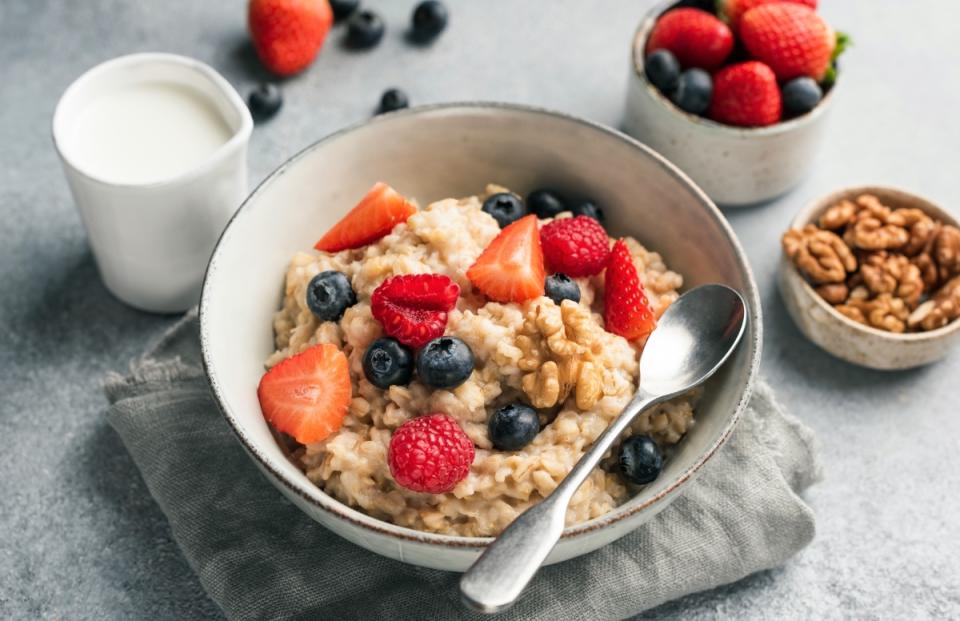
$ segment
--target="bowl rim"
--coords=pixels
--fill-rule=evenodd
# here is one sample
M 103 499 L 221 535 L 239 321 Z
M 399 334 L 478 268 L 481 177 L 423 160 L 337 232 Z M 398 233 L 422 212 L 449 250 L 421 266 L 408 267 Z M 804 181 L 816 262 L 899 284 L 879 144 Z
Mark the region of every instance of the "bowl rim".
M 363 530 L 415 543 L 458 549 L 478 549 L 486 547 L 495 537 L 474 537 L 433 533 L 396 525 L 370 516 L 341 502 L 314 485 L 308 488 L 290 479 L 271 465 L 233 416 L 210 360 L 208 325 L 204 320 L 208 313 L 210 284 L 217 270 L 221 247 L 231 234 L 235 220 L 276 180 L 284 175 L 286 170 L 314 151 L 356 130 L 405 117 L 428 118 L 433 115 L 469 111 L 547 116 L 591 129 L 640 150 L 658 164 L 661 170 L 687 187 L 700 202 L 705 211 L 724 232 L 746 277 L 746 288 L 741 293 L 755 312 L 749 319 L 752 336 L 749 343 L 742 343 L 741 347 L 750 347 L 752 351 L 742 392 L 726 423 L 713 443 L 679 476 L 659 492 L 642 503 L 632 505 L 630 500 L 599 517 L 564 528 L 560 542 L 583 536 L 626 519 L 659 503 L 665 498 L 675 496 L 686 481 L 695 476 L 730 436 L 747 406 L 757 379 L 762 352 L 763 321 L 759 292 L 750 264 L 737 236 L 720 210 L 688 176 L 656 151 L 633 138 L 607 126 L 569 114 L 531 105 L 497 102 L 473 101 L 431 104 L 402 109 L 351 124 L 308 145 L 287 159 L 262 180 L 231 217 L 216 244 L 204 277 L 199 308 L 201 355 L 203 369 L 217 407 L 248 454 L 285 489 L 313 507 Z
M 826 209 L 840 200 L 871 193 L 883 194 L 897 197 L 896 200 L 915 201 L 923 211 L 940 219 L 954 226 L 960 226 L 956 217 L 947 210 L 926 198 L 898 187 L 881 185 L 863 185 L 841 188 L 811 201 L 794 217 L 790 224 L 790 228 L 801 228 L 811 223 Z M 826 311 L 828 315 L 860 333 L 892 343 L 903 344 L 913 344 L 938 340 L 960 330 L 960 319 L 955 320 L 940 328 L 928 331 L 908 333 L 894 333 L 861 324 L 845 316 L 824 300 L 800 272 L 794 263 L 786 258 L 781 251 L 781 264 L 789 266 L 787 273 L 790 278 L 808 298 L 812 298 L 818 306 Z
M 703 129 L 730 137 L 743 138 L 753 138 L 787 133 L 813 123 L 825 113 L 832 106 L 833 96 L 840 83 L 839 72 L 834 83 L 824 95 L 820 103 L 810 112 L 788 120 L 761 127 L 741 127 L 724 124 L 682 110 L 674 104 L 647 79 L 644 68 L 645 58 L 644 51 L 648 37 L 658 17 L 676 5 L 676 0 L 663 0 L 645 13 L 632 39 L 631 56 L 631 69 L 635 77 L 639 79 L 648 95 L 675 116 Z

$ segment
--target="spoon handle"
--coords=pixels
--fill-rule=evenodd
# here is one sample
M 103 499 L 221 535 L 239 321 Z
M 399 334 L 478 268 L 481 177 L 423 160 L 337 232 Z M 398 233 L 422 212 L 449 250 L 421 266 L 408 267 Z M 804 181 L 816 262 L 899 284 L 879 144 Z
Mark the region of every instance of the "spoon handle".
M 474 609 L 485 612 L 497 612 L 510 606 L 522 592 L 558 541 L 564 528 L 567 506 L 577 490 L 626 428 L 638 414 L 667 397 L 647 394 L 640 389 L 624 410 L 595 442 L 558 486 L 548 497 L 519 516 L 490 544 L 480 557 L 460 579 L 460 590 L 464 602 Z

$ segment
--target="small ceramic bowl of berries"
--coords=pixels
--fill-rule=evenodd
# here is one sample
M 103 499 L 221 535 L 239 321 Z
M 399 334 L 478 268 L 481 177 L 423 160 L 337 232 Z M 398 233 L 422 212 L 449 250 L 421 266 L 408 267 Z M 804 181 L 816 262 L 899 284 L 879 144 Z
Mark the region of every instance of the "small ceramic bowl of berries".
M 660 152 L 686 172 L 716 202 L 723 206 L 743 206 L 770 200 L 794 187 L 809 169 L 824 134 L 824 124 L 838 79 L 837 59 L 849 42 L 845 34 L 839 33 L 817 12 L 817 0 L 686 0 L 660 5 L 648 14 L 638 30 L 633 43 L 632 67 L 625 122 L 626 131 Z

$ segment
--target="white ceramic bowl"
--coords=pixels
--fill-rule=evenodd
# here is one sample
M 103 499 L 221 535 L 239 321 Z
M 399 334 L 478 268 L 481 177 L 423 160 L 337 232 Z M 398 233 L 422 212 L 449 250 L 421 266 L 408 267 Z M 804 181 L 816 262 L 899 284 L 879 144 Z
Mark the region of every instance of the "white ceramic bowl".
M 633 40 L 624 129 L 630 134 L 664 155 L 686 173 L 717 203 L 725 207 L 743 206 L 774 199 L 798 184 L 810 169 L 825 132 L 825 124 L 837 87 L 833 87 L 813 111 L 795 119 L 762 128 L 740 128 L 717 123 L 679 109 L 646 79 L 644 67 L 644 52 L 649 34 L 660 15 L 676 3 L 671 1 L 660 4 L 646 15 Z
M 265 180 L 236 214 L 224 233 L 208 267 L 200 308 L 203 359 L 212 389 L 229 424 L 264 475 L 293 502 L 320 523 L 353 542 L 385 556 L 428 567 L 462 571 L 473 562 L 489 539 L 439 535 L 402 528 L 370 517 L 327 496 L 287 460 L 264 421 L 255 393 L 265 359 L 273 350 L 272 314 L 280 307 L 286 265 L 295 251 L 307 249 L 379 179 L 424 203 L 440 198 L 476 194 L 488 182 L 499 183 L 523 194 L 539 186 L 553 186 L 573 197 L 592 196 L 605 207 L 611 232 L 631 235 L 664 254 L 667 263 L 686 276 L 686 286 L 719 281 L 742 291 L 752 315 L 747 337 L 721 373 L 710 382 L 697 412 L 697 422 L 656 481 L 614 512 L 568 529 L 547 562 L 556 562 L 589 552 L 630 532 L 671 502 L 726 439 L 747 402 L 760 357 L 761 325 L 758 293 L 743 252 L 723 216 L 685 176 L 656 153 L 620 133 L 576 118 L 529 108 L 495 104 L 453 104 L 412 109 L 382 116 L 328 137 L 296 155 Z
M 881 370 L 900 370 L 925 365 L 941 359 L 960 341 L 960 319 L 936 330 L 905 334 L 897 334 L 862 325 L 841 314 L 822 298 L 799 272 L 791 261 L 781 254 L 778 270 L 778 279 L 781 296 L 789 313 L 802 333 L 813 342 L 831 354 L 854 364 Z M 958 226 L 957 220 L 948 212 L 927 200 L 899 189 L 879 186 L 863 186 L 843 189 L 812 202 L 797 215 L 791 224 L 791 228 L 802 228 L 807 224 L 814 223 L 826 209 L 844 199 L 853 199 L 863 194 L 873 194 L 884 204 L 893 207 L 916 208 L 947 224 Z

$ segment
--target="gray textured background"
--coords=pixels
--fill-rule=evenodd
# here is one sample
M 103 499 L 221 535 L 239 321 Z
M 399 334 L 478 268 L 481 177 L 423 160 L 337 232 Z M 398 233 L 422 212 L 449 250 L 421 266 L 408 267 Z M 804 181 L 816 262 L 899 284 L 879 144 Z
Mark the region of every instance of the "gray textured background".
M 49 138 L 48 127 L 58 95 L 83 70 L 110 57 L 136 51 L 169 51 L 195 56 L 221 70 L 244 95 L 259 78 L 244 32 L 244 1 L 0 0 L 0 381 L 0 618 L 195 618 L 220 616 L 180 556 L 166 526 L 114 432 L 106 426 L 100 380 L 108 370 L 121 369 L 173 320 L 132 311 L 111 298 L 101 284 Z M 821 0 L 822 10 L 837 28 L 853 33 L 856 45 L 846 58 L 828 142 L 812 176 L 793 193 L 769 205 L 729 214 L 749 254 L 763 294 L 767 320 L 763 369 L 789 408 L 819 432 L 828 478 L 808 495 L 819 516 L 818 536 L 812 546 L 786 567 L 659 608 L 651 618 L 960 618 L 960 416 L 960 351 L 938 366 L 893 374 L 865 371 L 830 358 L 803 339 L 786 316 L 773 284 L 779 233 L 805 202 L 842 185 L 881 182 L 916 190 L 957 213 L 956 145 L 960 143 L 959 4 L 948 0 Z M 401 37 L 414 0 L 370 2 L 385 15 L 389 30 L 381 46 L 355 54 L 340 47 L 341 29 L 334 30 L 314 67 L 285 85 L 286 105 L 279 117 L 254 131 L 250 159 L 251 181 L 258 181 L 291 154 L 329 132 L 370 115 L 383 88 L 401 85 L 415 103 L 476 99 L 513 101 L 544 105 L 617 126 L 622 111 L 629 39 L 649 1 L 452 2 L 451 27 L 432 48 L 412 48 Z

